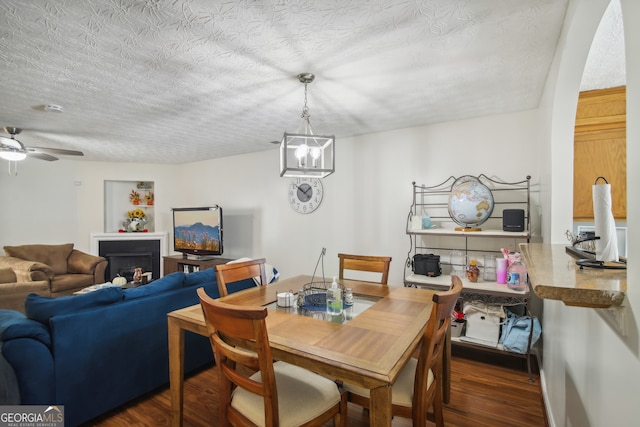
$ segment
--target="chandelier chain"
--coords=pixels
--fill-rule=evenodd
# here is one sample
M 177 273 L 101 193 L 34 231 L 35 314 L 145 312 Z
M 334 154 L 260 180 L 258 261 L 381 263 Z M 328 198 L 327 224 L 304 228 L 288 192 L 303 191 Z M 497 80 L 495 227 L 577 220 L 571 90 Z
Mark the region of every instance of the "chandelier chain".
M 304 88 L 305 86 L 304 95 L 304 106 L 302 111 L 301 118 L 308 120 L 310 116 L 309 111 L 307 104 L 308 97 L 307 96 L 307 87 L 308 85 L 305 81 Z

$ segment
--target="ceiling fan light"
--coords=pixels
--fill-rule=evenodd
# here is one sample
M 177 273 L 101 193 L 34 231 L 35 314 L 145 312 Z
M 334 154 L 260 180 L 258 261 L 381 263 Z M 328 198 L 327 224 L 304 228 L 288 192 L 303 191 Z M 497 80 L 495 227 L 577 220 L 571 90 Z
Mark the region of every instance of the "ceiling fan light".
M 27 155 L 26 149 L 23 144 L 19 141 L 13 138 L 0 137 L 0 158 L 5 159 L 11 161 L 17 161 L 24 160 Z
M 13 138 L 8 138 L 0 136 L 0 149 L 4 149 L 15 150 L 24 151 L 25 149 L 21 142 Z
M 20 161 L 25 159 L 27 155 L 23 152 L 16 151 L 10 150 L 4 150 L 0 151 L 0 158 L 11 161 Z

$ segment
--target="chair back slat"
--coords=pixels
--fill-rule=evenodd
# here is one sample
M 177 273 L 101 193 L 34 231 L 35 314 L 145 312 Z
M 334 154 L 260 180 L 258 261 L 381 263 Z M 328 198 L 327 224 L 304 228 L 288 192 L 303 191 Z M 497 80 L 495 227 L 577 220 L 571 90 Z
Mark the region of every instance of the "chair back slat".
M 266 326 L 267 308 L 261 307 L 233 306 L 211 298 L 205 292 L 202 287 L 197 290 L 216 361 L 221 373 L 219 377 L 220 403 L 220 419 L 224 424 L 232 420 L 241 420 L 245 418 L 231 406 L 232 391 L 238 386 L 264 398 L 265 421 L 267 425 L 276 425 L 279 419 L 278 408 L 278 401 L 273 362 Z M 261 375 L 260 382 L 250 378 L 259 369 Z M 255 349 L 255 353 L 246 349 Z
M 434 401 L 433 393 L 439 400 L 442 381 L 442 356 L 447 330 L 450 324 L 451 314 L 461 293 L 463 285 L 459 277 L 454 275 L 452 279 L 452 284 L 449 290 L 443 292 L 435 293 L 432 298 L 433 304 L 430 317 L 423 338 L 419 354 L 414 383 L 414 394 L 412 410 L 414 420 L 424 420 L 427 412 L 427 402 Z M 430 369 L 436 377 L 432 387 L 428 387 L 428 377 Z
M 236 263 L 220 264 L 215 266 L 215 269 L 219 292 L 221 297 L 229 295 L 228 284 L 242 280 L 258 277 L 260 278 L 260 286 L 265 286 L 267 283 L 265 265 L 266 260 L 263 258 Z
M 351 270 L 381 273 L 381 280 L 377 283 L 387 284 L 390 264 L 392 258 L 385 256 L 369 256 L 345 254 L 339 253 L 338 255 L 340 264 L 339 267 L 339 277 L 341 280 L 345 278 L 344 274 L 344 270 Z

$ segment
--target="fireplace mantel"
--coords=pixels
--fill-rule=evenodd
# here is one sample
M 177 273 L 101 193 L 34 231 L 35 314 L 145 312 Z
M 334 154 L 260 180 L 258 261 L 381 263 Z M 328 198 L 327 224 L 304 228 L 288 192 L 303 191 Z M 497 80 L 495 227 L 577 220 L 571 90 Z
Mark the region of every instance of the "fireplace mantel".
M 90 253 L 97 256 L 99 255 L 99 242 L 104 241 L 115 241 L 138 240 L 155 240 L 160 242 L 160 257 L 169 256 L 168 233 L 164 232 L 128 232 L 126 233 L 90 233 Z M 160 262 L 160 276 L 164 275 L 162 262 Z

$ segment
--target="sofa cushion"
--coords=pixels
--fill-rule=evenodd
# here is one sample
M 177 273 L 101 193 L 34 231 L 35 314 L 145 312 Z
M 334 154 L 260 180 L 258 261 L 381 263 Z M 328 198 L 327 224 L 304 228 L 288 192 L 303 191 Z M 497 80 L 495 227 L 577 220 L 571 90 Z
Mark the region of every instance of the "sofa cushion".
M 111 304 L 118 301 L 122 301 L 123 297 L 123 290 L 118 287 L 108 287 L 84 294 L 79 295 L 56 297 L 45 297 L 34 294 L 29 294 L 25 302 L 25 310 L 27 317 L 45 324 L 48 324 L 50 318 L 57 315 L 67 314 L 89 308 Z
M 35 261 L 45 264 L 51 267 L 55 274 L 62 274 L 67 273 L 67 260 L 73 249 L 73 243 L 58 245 L 45 245 L 39 244 L 16 246 L 4 246 L 5 253 L 9 256 Z
M 206 284 L 217 283 L 215 272 L 213 268 L 209 268 L 196 272 L 190 273 L 185 275 L 184 287 L 189 287 L 198 285 L 203 286 Z
M 184 287 L 195 287 L 193 286 L 201 287 L 212 284 L 217 284 L 217 279 L 213 267 L 197 272 L 186 274 Z M 230 294 L 235 292 L 257 286 L 253 279 L 245 279 L 227 284 L 227 289 Z M 215 293 L 209 295 L 213 298 L 219 298 L 219 294 L 216 287 Z
M 182 288 L 185 280 L 185 274 L 182 272 L 174 272 L 150 283 L 146 285 L 141 286 L 124 290 L 124 299 L 129 300 L 144 297 L 150 295 L 168 291 L 170 290 Z
M 62 295 L 69 295 L 76 291 L 95 284 L 93 275 L 85 274 L 58 274 L 50 282 L 50 290 L 53 296 L 54 294 Z
M 8 341 L 12 339 L 23 338 L 32 338 L 37 340 L 51 348 L 51 338 L 48 330 L 46 326 L 36 321 L 29 319 L 23 314 L 19 312 L 11 310 L 0 310 L 0 341 Z

